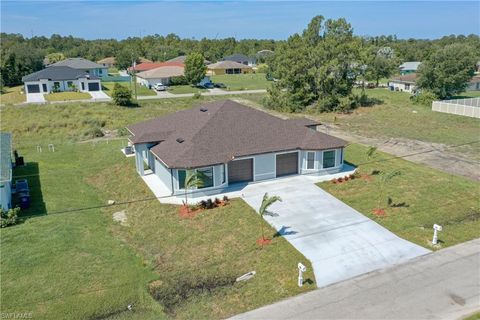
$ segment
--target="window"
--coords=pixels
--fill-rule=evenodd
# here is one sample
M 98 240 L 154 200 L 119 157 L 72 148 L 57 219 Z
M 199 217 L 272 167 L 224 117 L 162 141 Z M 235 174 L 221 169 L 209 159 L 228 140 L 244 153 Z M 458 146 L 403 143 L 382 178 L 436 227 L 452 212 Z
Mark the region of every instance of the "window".
M 202 172 L 205 176 L 205 178 L 203 182 L 203 186 L 198 189 L 203 188 L 213 187 L 213 167 L 209 167 L 205 168 L 197 169 L 197 171 Z
M 178 173 L 178 177 L 179 189 L 183 189 L 185 188 L 185 184 L 186 172 L 185 170 L 178 170 L 177 173 Z
M 224 184 L 226 181 L 225 168 L 225 164 L 223 164 L 220 168 L 220 173 L 222 178 L 222 182 L 220 183 Z
M 410 84 L 405 84 L 405 90 L 410 90 Z
M 307 152 L 307 169 L 314 169 L 315 157 L 315 152 Z
M 85 90 L 85 84 L 86 83 L 82 82 L 81 83 L 82 90 Z
M 335 166 L 335 150 L 330 150 L 332 151 L 327 151 L 323 152 L 323 168 L 330 168 Z

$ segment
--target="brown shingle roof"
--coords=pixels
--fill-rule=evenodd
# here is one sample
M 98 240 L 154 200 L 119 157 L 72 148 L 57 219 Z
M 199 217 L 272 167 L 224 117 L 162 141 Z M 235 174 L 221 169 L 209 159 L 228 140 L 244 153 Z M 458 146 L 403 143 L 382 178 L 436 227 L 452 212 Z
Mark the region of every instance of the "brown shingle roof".
M 238 157 L 266 153 L 300 149 L 305 150 L 317 150 L 338 148 L 346 145 L 345 141 L 308 128 L 293 121 L 281 119 L 230 100 L 224 100 L 201 105 L 188 110 L 180 111 L 167 116 L 129 126 L 128 130 L 132 133 L 131 141 L 135 144 L 149 142 L 158 143 L 149 150 L 171 168 L 192 168 L 230 162 L 234 157 Z
M 184 75 L 184 67 L 182 66 L 162 66 L 153 69 L 137 73 L 137 77 L 139 77 L 145 79 L 149 79 L 166 78 L 182 76 Z
M 417 76 L 416 73 L 412 73 L 404 75 L 403 75 L 396 77 L 393 78 L 389 81 L 393 82 L 406 83 L 415 84 Z

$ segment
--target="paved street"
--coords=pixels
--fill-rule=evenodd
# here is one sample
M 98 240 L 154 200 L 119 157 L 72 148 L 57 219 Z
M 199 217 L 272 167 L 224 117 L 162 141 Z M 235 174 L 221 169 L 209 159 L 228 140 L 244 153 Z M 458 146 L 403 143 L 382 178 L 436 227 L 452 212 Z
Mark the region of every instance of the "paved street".
M 378 271 L 352 279 L 243 314 L 232 317 L 237 320 L 254 319 L 458 319 L 464 316 L 480 310 L 480 239 L 475 240 L 417 258 L 407 263 Z

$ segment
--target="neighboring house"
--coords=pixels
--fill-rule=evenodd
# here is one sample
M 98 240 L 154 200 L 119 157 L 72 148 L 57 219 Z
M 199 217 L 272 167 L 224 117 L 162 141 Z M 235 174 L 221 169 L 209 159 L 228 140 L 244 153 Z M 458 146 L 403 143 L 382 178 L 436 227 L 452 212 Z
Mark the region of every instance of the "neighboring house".
M 414 72 L 409 74 L 403 75 L 390 79 L 388 84 L 391 91 L 403 91 L 411 93 L 414 93 L 416 89 L 416 80 L 417 76 Z
M 12 187 L 12 152 L 11 133 L 0 132 L 0 207 L 5 210 L 12 208 L 12 201 L 11 197 Z
M 25 94 L 42 93 L 48 93 L 58 91 L 72 91 L 77 90 L 82 92 L 95 91 L 101 91 L 101 83 L 100 78 L 93 76 L 85 71 L 64 66 L 52 66 L 22 77 L 22 81 L 24 82 L 25 90 Z
M 184 183 L 187 170 L 192 169 L 203 172 L 207 178 L 203 187 L 193 191 L 196 195 L 209 191 L 218 192 L 232 184 L 272 179 L 288 175 L 305 174 L 329 174 L 341 171 L 343 165 L 345 141 L 315 130 L 317 122 L 306 119 L 285 120 L 229 100 L 208 103 L 186 110 L 162 117 L 132 125 L 126 128 L 131 133 L 130 142 L 135 146 L 136 168 L 140 175 L 152 174 L 145 170 L 147 165 L 156 176 L 164 189 L 173 195 L 185 193 Z
M 164 85 L 168 85 L 170 83 L 170 79 L 173 77 L 184 76 L 184 67 L 178 66 L 162 66 L 146 71 L 140 72 L 136 74 L 137 83 L 139 83 L 149 88 L 155 84 L 160 83 Z
M 253 68 L 247 65 L 232 61 L 219 61 L 219 62 L 207 65 L 207 74 L 210 75 L 234 74 L 240 74 L 251 73 Z
M 184 67 L 184 63 L 180 62 L 147 62 L 145 63 L 140 63 L 136 65 L 134 66 L 136 67 L 130 67 L 126 70 L 129 72 L 136 72 L 134 73 L 146 71 L 161 67 L 170 66 Z
M 401 75 L 405 75 L 413 73 L 416 73 L 421 62 L 418 62 L 415 61 L 411 62 L 405 62 L 399 66 L 399 71 Z
M 83 58 L 67 58 L 67 59 L 51 64 L 47 68 L 63 66 L 72 68 L 78 70 L 83 71 L 91 75 L 91 76 L 102 77 L 108 76 L 108 68 L 104 66 L 94 62 L 88 60 Z
M 185 62 L 185 60 L 187 56 L 186 55 L 182 55 L 180 56 L 179 56 L 175 58 L 165 61 L 168 62 L 179 62 L 184 64 Z M 205 59 L 204 58 L 204 63 L 206 64 L 210 64 L 211 62 Z
M 115 66 L 115 57 L 107 57 L 103 59 L 102 59 L 96 62 L 99 64 L 107 68 L 111 68 Z
M 242 54 L 232 54 L 234 55 L 226 56 L 221 60 L 224 61 L 233 61 L 242 64 L 247 65 L 252 67 L 256 65 L 256 59 Z
M 478 76 L 474 76 L 468 83 L 466 90 L 471 91 L 480 91 L 480 75 L 476 75 Z

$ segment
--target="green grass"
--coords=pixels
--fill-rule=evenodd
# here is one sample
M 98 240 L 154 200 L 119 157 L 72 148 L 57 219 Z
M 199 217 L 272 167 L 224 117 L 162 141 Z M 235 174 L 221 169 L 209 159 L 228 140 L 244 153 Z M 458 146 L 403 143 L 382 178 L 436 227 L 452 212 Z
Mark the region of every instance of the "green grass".
M 475 313 L 467 317 L 461 319 L 466 320 L 480 320 L 480 310 L 479 312 L 475 312 Z
M 478 199 L 480 188 L 479 183 L 437 171 L 426 166 L 417 164 L 401 159 L 395 159 L 388 154 L 377 152 L 374 158 L 367 161 L 365 154 L 368 147 L 356 144 L 346 147 L 345 158 L 348 162 L 359 165 L 360 173 L 370 173 L 374 170 L 379 170 L 387 173 L 399 170 L 401 175 L 393 178 L 386 188 L 380 205 L 386 209 L 386 217 L 376 217 L 371 211 L 378 206 L 380 183 L 379 175 L 374 175 L 372 181 L 357 179 L 339 184 L 328 182 L 320 183 L 319 186 L 349 205 L 401 237 L 425 247 L 431 248 L 432 227 L 435 223 L 443 226 L 443 230 L 438 237 L 441 241 L 440 247 L 450 246 L 477 238 L 480 227 L 480 209 Z M 404 203 L 408 207 L 399 207 L 395 208 L 387 206 L 387 197 L 391 198 L 395 204 Z
M 26 101 L 26 98 L 25 94 L 22 94 L 23 86 L 17 86 L 15 87 L 4 87 L 4 89 L 5 93 L 1 94 L 0 97 L 0 103 L 3 104 L 14 104 L 21 103 Z
M 107 95 L 111 96 L 115 83 L 118 83 L 130 89 L 132 87 L 131 86 L 130 82 L 102 82 L 102 89 Z M 155 91 L 144 86 L 140 85 L 137 82 L 136 86 L 137 90 L 137 95 L 140 96 L 155 96 L 156 92 Z M 132 89 L 132 95 L 134 94 L 133 87 Z
M 58 93 L 53 93 L 45 94 L 44 96 L 47 101 L 66 101 L 73 100 L 92 99 L 91 95 L 85 92 L 56 92 Z
M 210 77 L 213 83 L 222 83 L 226 85 L 228 90 L 244 90 L 261 89 L 265 89 L 272 83 L 266 80 L 265 74 L 259 73 L 255 74 L 251 73 L 252 74 L 219 75 L 215 75 Z
M 243 200 L 234 200 L 229 206 L 203 212 L 191 219 L 182 219 L 178 215 L 176 206 L 160 204 L 136 173 L 133 158 L 125 158 L 119 149 L 125 144 L 125 140 L 73 143 L 69 141 L 86 139 L 83 132 L 93 126 L 101 125 L 106 129 L 113 129 L 125 124 L 187 108 L 200 102 L 192 98 L 149 102 L 138 108 L 121 108 L 106 104 L 94 104 L 50 105 L 41 109 L 38 105 L 22 108 L 6 107 L 1 110 L 6 131 L 14 129 L 14 146 L 28 163 L 26 167 L 14 169 L 15 177 L 28 177 L 31 188 L 32 207 L 22 212 L 23 217 L 31 217 L 24 223 L 2 230 L 0 236 L 2 255 L 0 272 L 2 312 L 15 312 L 21 310 L 31 310 L 35 318 L 46 319 L 126 318 L 130 319 L 195 318 L 210 319 L 223 318 L 315 288 L 312 268 L 306 259 L 282 238 L 273 238 L 272 244 L 262 249 L 255 244 L 262 223 L 266 226 L 269 234 L 273 236 L 274 232 Z M 161 288 L 172 288 L 169 279 L 179 280 L 196 278 L 211 279 L 217 276 L 232 278 L 253 270 L 258 273 L 252 280 L 192 295 L 165 311 L 161 301 L 157 302 L 147 292 L 152 281 Z M 306 263 L 309 270 L 305 277 L 313 281 L 301 289 L 296 286 L 296 264 L 300 261 Z M 125 209 L 128 219 L 128 226 L 122 226 L 112 220 L 112 213 Z M 102 208 L 109 198 L 115 200 L 118 205 Z M 47 152 L 46 144 L 55 142 L 55 152 Z M 126 305 L 134 303 L 134 312 L 126 312 Z M 45 148 L 42 154 L 36 151 L 37 143 Z M 35 114 L 31 122 L 24 123 L 29 114 Z
M 175 94 L 197 93 L 206 92 L 208 91 L 206 89 L 202 89 L 190 86 L 191 85 L 175 85 L 177 86 L 172 86 L 168 88 L 168 92 Z
M 457 145 L 479 140 L 479 119 L 431 111 L 431 106 L 415 105 L 411 102 L 409 93 L 395 92 L 384 89 L 372 89 L 366 91 L 368 96 L 379 100 L 381 103 L 374 106 L 356 109 L 350 114 L 327 113 L 308 115 L 325 123 L 333 123 L 343 130 L 361 136 L 377 138 L 403 138 L 420 140 L 425 142 L 442 143 L 448 145 Z M 468 154 L 473 154 L 475 158 L 480 158 L 480 144 L 469 145 L 461 149 Z M 469 91 L 466 95 L 470 95 Z
M 112 68 L 108 68 L 108 74 L 117 75 L 119 74 L 119 72 L 117 68 L 115 67 L 110 67 Z

